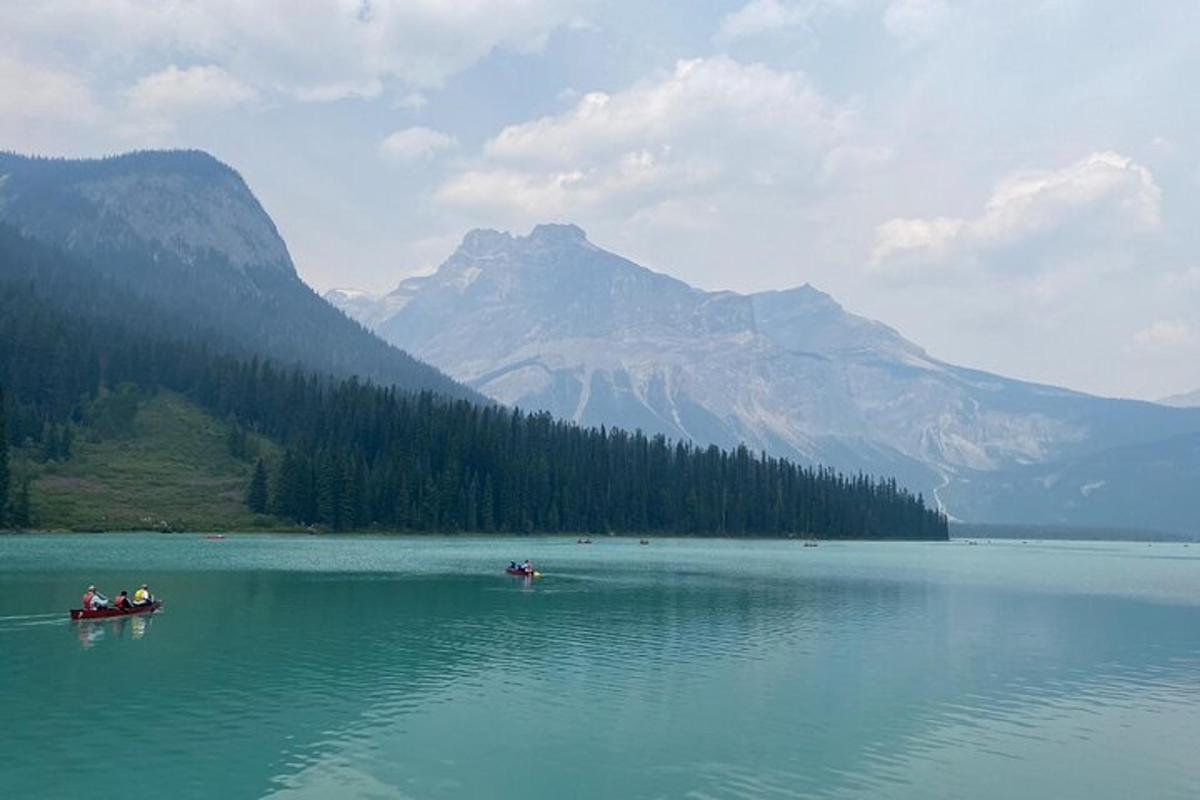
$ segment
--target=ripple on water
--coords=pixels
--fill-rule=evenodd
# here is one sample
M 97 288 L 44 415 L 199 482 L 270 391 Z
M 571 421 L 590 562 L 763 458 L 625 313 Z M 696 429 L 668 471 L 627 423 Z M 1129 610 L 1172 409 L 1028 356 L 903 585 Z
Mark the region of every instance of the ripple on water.
M 1045 549 L 1038 558 L 1059 560 L 1049 568 L 1018 548 L 830 545 L 804 550 L 779 543 L 656 542 L 654 549 L 603 540 L 589 549 L 551 540 L 422 540 L 232 537 L 217 545 L 186 539 L 56 537 L 21 541 L 0 567 L 0 616 L 1 751 L 14 757 L 15 768 L 0 770 L 0 796 L 127 793 L 135 776 L 141 792 L 169 790 L 175 798 L 218 796 L 325 797 L 780 797 L 1181 797 L 1200 797 L 1200 780 L 1189 744 L 1200 721 L 1200 631 L 1195 623 L 1198 601 L 1180 590 L 1200 566 L 1196 559 L 1146 559 L 1118 547 Z M 130 585 L 146 574 L 169 601 L 167 612 L 138 624 L 76 625 L 38 606 L 69 607 L 81 584 Z M 140 742 L 150 731 L 156 746 L 138 750 L 136 765 L 99 758 L 80 739 Z M 496 574 L 496 565 L 520 556 L 544 565 L 548 578 L 527 584 Z M 1105 570 L 1118 572 L 1110 592 L 1096 589 Z

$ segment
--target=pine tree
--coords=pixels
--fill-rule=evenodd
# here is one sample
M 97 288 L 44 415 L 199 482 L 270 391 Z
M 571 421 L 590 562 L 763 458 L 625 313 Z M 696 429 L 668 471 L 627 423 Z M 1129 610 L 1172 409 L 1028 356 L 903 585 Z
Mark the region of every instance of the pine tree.
M 4 525 L 7 517 L 10 477 L 7 442 L 7 427 L 5 413 L 5 400 L 4 393 L 0 389 L 0 528 Z
M 18 529 L 28 529 L 32 524 L 32 518 L 30 488 L 30 481 L 26 478 L 12 503 L 10 518 L 11 526 Z
M 257 514 L 266 514 L 268 506 L 267 473 L 263 462 L 260 458 L 256 464 L 246 495 L 246 503 L 250 511 Z
M 71 424 L 65 424 L 63 428 L 59 444 L 59 458 L 64 461 L 68 460 L 72 457 L 74 437 Z

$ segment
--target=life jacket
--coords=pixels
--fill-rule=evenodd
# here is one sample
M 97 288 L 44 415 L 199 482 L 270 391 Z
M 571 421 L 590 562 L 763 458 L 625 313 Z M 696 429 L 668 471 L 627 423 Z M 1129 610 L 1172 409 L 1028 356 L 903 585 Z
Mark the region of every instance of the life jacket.
M 88 590 L 83 596 L 82 601 L 82 605 L 85 610 L 91 610 L 92 606 L 92 602 L 94 598 L 94 592 Z
M 133 598 L 135 603 L 144 603 L 149 601 L 149 593 L 147 590 L 139 588 L 135 593 Z
M 116 607 L 123 610 L 129 607 L 129 600 L 128 596 L 119 596 L 115 602 Z

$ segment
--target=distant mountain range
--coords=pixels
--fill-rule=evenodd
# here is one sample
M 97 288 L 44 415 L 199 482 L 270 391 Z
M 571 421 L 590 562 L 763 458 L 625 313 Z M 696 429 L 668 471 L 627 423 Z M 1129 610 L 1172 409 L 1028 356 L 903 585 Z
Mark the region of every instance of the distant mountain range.
M 236 356 L 259 355 L 317 372 L 479 400 L 487 396 L 590 425 L 613 425 L 728 447 L 742 442 L 780 456 L 895 477 L 967 521 L 1096 524 L 1200 530 L 1195 498 L 1200 410 L 1098 398 L 1067 390 L 1020 382 L 940 362 L 884 324 L 849 313 L 830 297 L 810 286 L 748 295 L 703 291 L 607 252 L 572 225 L 542 225 L 525 237 L 481 229 L 468 234 L 456 252 L 432 275 L 408 279 L 386 296 L 336 289 L 323 300 L 301 281 L 274 225 L 237 172 L 202 152 L 142 152 L 99 160 L 40 159 L 0 153 L 0 226 L 66 251 L 77 264 L 134 294 L 184 338 Z
M 179 335 L 203 338 L 217 351 L 268 356 L 286 364 L 298 363 L 311 370 L 340 376 L 354 375 L 410 389 L 427 389 L 454 396 L 480 398 L 477 394 L 383 341 L 329 306 L 298 277 L 289 254 L 273 223 L 237 172 L 208 155 L 197 151 L 140 152 L 97 160 L 47 159 L 0 153 L 0 221 L 24 236 L 64 249 L 81 264 L 118 282 L 178 322 Z
M 882 323 L 846 312 L 832 297 L 808 285 L 784 291 L 749 294 L 702 291 L 597 247 L 574 225 L 539 225 L 526 237 L 489 230 L 473 230 L 434 274 L 405 280 L 383 297 L 345 288 L 327 292 L 325 298 L 390 341 L 498 401 L 539 409 L 588 425 L 613 425 L 726 446 L 743 442 L 776 455 L 899 477 L 903 483 L 937 498 L 952 515 L 969 521 L 1123 525 L 1200 530 L 1200 503 L 1194 496 L 1200 465 L 1200 410 L 1094 397 L 1065 389 L 1027 383 L 941 362 Z
M 1200 389 L 1192 392 L 1174 395 L 1162 399 L 1158 402 L 1165 405 L 1182 408 L 1189 408 L 1200 407 Z

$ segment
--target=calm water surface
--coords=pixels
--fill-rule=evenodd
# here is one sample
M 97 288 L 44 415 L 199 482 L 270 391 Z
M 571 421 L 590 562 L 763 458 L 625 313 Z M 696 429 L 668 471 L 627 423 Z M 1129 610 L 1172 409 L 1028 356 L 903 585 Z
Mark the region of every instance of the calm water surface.
M 443 798 L 1200 798 L 1200 546 L 1126 544 L 835 544 L 761 543 L 601 540 L 589 547 L 562 540 L 401 539 L 233 536 L 216 543 L 194 535 L 0 537 L 0 797 Z M 147 579 L 168 605 L 154 618 L 71 624 L 64 615 L 91 581 L 113 594 Z M 532 557 L 547 576 L 531 583 L 497 574 L 502 563 Z

